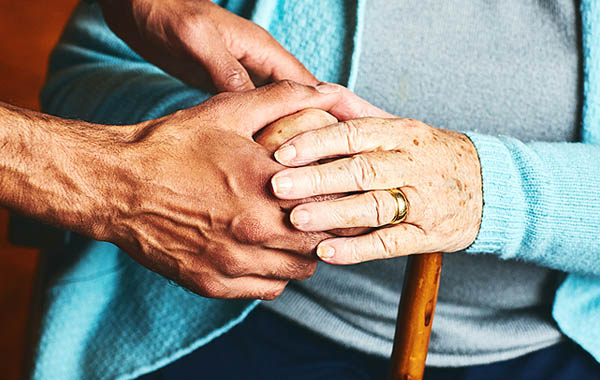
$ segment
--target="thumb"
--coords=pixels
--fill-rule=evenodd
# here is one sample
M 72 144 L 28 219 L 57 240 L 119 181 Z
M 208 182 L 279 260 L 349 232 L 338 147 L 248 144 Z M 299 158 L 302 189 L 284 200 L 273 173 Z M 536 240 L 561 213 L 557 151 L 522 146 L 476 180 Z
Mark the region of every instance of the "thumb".
M 369 117 L 394 118 L 395 116 L 373 105 L 361 98 L 345 87 L 332 84 L 332 85 L 340 87 L 341 94 L 340 101 L 328 111 L 339 120 L 344 121 L 358 118 Z
M 279 44 L 272 36 L 269 35 L 265 40 L 251 40 L 243 59 L 241 59 L 242 64 L 258 79 L 264 82 L 270 81 L 291 80 L 303 84 L 316 86 L 319 82 L 317 79 L 298 59 Z
M 225 98 L 225 102 L 234 103 L 223 109 L 231 111 L 223 117 L 231 124 L 239 126 L 239 120 L 245 120 L 243 130 L 237 129 L 238 133 L 250 138 L 258 131 L 277 120 L 308 108 L 315 108 L 327 111 L 333 107 L 339 101 L 341 94 L 341 87 L 323 83 L 315 87 L 300 84 L 287 80 L 267 85 L 254 90 L 236 94 Z
M 210 47 L 201 50 L 195 49 L 200 47 L 194 46 L 190 47 L 195 51 L 191 52 L 197 57 L 195 57 L 208 73 L 215 87 L 218 92 L 236 92 L 254 89 L 255 87 L 247 71 L 242 65 L 229 51 L 218 34 L 214 33 L 215 35 L 210 38 Z

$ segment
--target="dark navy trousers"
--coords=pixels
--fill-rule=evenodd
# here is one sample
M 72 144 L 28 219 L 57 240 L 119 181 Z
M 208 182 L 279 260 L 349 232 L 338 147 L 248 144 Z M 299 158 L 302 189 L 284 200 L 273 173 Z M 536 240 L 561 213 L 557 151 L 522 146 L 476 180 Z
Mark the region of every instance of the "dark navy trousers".
M 259 307 L 242 323 L 207 345 L 155 372 L 139 378 L 145 380 L 229 379 L 292 380 L 330 380 L 387 379 L 388 360 L 349 349 L 317 335 L 269 311 Z M 456 368 L 427 367 L 425 374 L 425 380 L 600 380 L 600 364 L 576 344 L 569 340 L 554 346 L 514 359 L 490 364 Z

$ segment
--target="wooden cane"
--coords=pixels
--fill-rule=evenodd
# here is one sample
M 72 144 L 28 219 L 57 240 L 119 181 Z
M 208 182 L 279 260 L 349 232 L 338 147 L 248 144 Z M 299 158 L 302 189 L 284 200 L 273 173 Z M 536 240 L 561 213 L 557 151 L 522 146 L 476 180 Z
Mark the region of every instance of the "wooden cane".
M 428 254 L 413 255 L 408 258 L 401 298 L 398 312 L 389 378 L 391 380 L 419 380 L 423 379 L 430 336 L 438 293 L 440 276 L 442 267 L 442 253 L 432 253 Z

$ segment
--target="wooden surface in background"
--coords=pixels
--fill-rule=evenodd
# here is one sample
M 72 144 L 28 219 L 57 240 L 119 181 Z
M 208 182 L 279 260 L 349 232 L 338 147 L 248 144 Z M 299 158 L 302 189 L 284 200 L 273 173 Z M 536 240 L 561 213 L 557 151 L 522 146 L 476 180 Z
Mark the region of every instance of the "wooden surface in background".
M 45 77 L 48 54 L 56 41 L 77 0 L 20 0 L 0 0 L 0 71 L 0 101 L 7 102 L 23 107 L 39 109 L 38 96 Z M 20 376 L 23 358 L 26 323 L 29 310 L 33 279 L 38 253 L 34 249 L 10 246 L 6 238 L 8 211 L 0 209 L 0 378 L 7 380 L 17 380 Z M 1 124 L 2 128 L 9 127 Z

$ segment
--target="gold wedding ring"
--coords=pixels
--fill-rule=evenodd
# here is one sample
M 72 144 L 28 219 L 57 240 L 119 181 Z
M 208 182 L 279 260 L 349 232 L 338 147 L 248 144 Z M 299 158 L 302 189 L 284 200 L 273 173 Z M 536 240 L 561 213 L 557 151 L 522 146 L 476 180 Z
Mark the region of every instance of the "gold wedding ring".
M 386 189 L 387 192 L 391 194 L 394 198 L 396 202 L 396 211 L 392 221 L 387 224 L 394 225 L 403 222 L 406 218 L 408 212 L 409 204 L 405 195 L 399 188 L 393 188 L 391 189 Z M 402 205 L 399 203 L 402 202 Z

